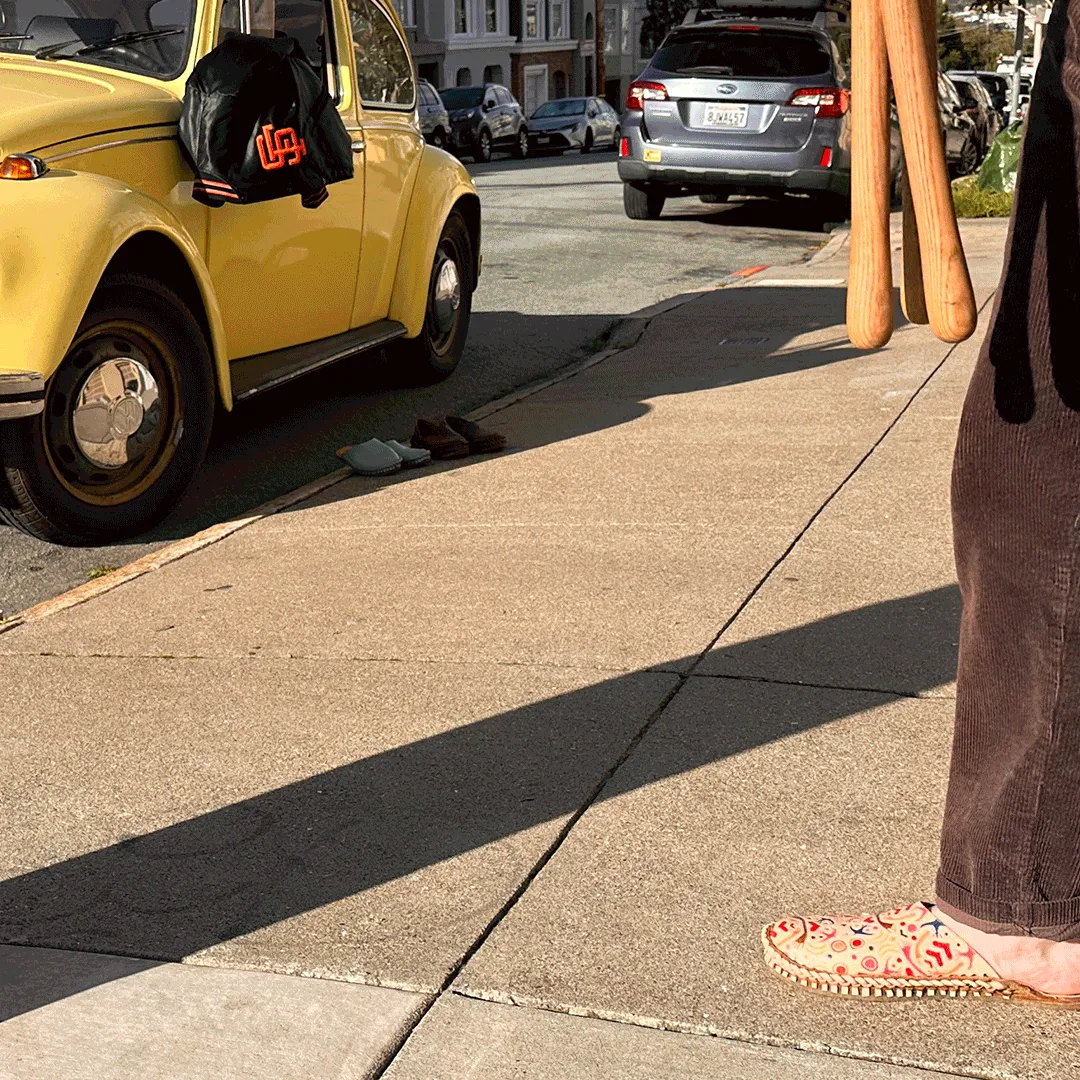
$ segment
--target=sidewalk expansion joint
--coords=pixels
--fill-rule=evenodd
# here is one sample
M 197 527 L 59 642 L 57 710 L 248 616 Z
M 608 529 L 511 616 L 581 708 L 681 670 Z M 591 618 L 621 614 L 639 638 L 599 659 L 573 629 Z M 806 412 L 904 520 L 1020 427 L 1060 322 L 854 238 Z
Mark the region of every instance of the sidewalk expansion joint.
M 956 351 L 958 343 L 949 348 L 866 452 L 817 508 L 685 672 L 672 672 L 678 679 L 631 739 L 617 759 L 601 777 L 585 800 L 568 818 L 551 843 L 444 979 L 437 996 L 419 1011 L 416 1023 L 404 1032 L 397 1046 L 388 1053 L 385 1064 L 371 1075 L 371 1080 L 380 1080 L 416 1031 L 420 1023 L 439 998 L 452 991 L 459 976 L 525 894 L 533 882 L 558 852 L 576 825 L 596 802 L 608 784 L 632 755 L 681 690 L 695 677 L 695 670 L 782 564 L 821 515 L 885 440 L 929 383 Z M 854 1057 L 860 1056 L 823 1045 L 800 1046 L 763 1036 L 754 1038 L 742 1033 L 741 1040 Z M 740 1039 L 739 1032 L 731 1035 L 702 1026 L 670 1025 L 658 1020 L 650 1026 L 692 1034 L 704 1034 Z M 981 1072 L 963 1073 L 952 1072 L 943 1075 L 964 1075 L 982 1080 L 997 1080 L 990 1074 Z M 925 1068 L 925 1065 L 864 1056 L 863 1060 L 876 1060 Z M 613 1015 L 606 1016 L 593 1012 L 597 1019 L 621 1019 Z M 980 314 L 990 302 L 992 296 L 979 308 Z M 567 1005 L 562 1011 L 571 1012 Z
M 930 1077 L 963 1077 L 972 1080 L 1014 1080 L 1011 1074 L 1003 1074 L 996 1070 L 969 1070 L 942 1063 L 856 1051 L 815 1041 L 796 1041 L 749 1031 L 723 1029 L 707 1023 L 699 1024 L 566 1003 L 528 996 L 519 996 L 503 991 L 457 985 L 449 991 L 454 996 L 508 1006 L 601 1021 L 668 1033 L 707 1038 L 755 1046 L 765 1046 L 792 1051 L 843 1058 L 848 1060 L 922 1070 Z
M 292 661 L 310 663 L 351 665 L 356 664 L 402 664 L 488 668 L 513 668 L 576 672 L 592 672 L 617 675 L 634 674 L 674 674 L 662 669 L 646 669 L 598 664 L 570 664 L 553 661 L 442 658 L 434 657 L 318 655 L 263 653 L 257 648 L 241 652 L 207 654 L 154 652 L 138 653 L 90 652 L 61 652 L 52 650 L 13 651 L 0 654 L 9 658 L 32 659 L 91 660 L 174 660 L 216 662 L 264 661 L 278 664 Z
M 937 694 L 926 692 L 900 690 L 892 688 L 820 682 L 742 674 L 690 671 L 690 677 L 696 679 L 706 679 L 740 681 L 814 689 L 883 695 L 901 699 L 930 700 L 950 701 L 955 699 L 955 694 Z
M 811 528 L 846 486 L 850 483 L 911 408 L 923 391 L 954 354 L 962 343 L 953 343 L 947 350 L 944 355 L 921 382 L 902 407 L 869 448 L 812 514 L 794 537 L 720 628 L 713 640 L 702 652 L 688 670 L 687 675 L 693 675 L 708 653 L 716 647 L 723 636 L 760 592 L 772 576 L 791 554 Z M 978 309 L 979 316 L 994 299 L 990 295 Z

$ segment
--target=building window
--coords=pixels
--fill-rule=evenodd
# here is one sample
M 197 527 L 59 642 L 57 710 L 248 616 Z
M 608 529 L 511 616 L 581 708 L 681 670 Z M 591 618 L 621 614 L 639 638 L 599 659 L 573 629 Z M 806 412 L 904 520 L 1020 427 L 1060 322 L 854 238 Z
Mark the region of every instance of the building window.
M 609 7 L 605 5 L 604 12 L 604 55 L 613 55 L 618 52 L 619 14 L 619 7 L 615 5 Z
M 621 10 L 622 17 L 621 22 L 621 51 L 623 55 L 630 55 L 632 51 L 631 39 L 632 33 L 633 9 L 630 4 L 625 4 Z
M 395 6 L 404 27 L 413 27 L 416 25 L 415 18 L 415 0 L 395 0 Z
M 586 13 L 584 27 L 584 38 L 589 41 L 593 40 L 595 36 L 594 23 L 594 15 L 590 12 Z
M 554 99 L 559 99 L 566 96 L 566 74 L 562 71 L 557 71 L 553 74 L 552 81 L 552 91 Z
M 525 5 L 524 32 L 525 37 L 534 39 L 540 37 L 540 6 L 538 0 L 529 0 Z
M 471 71 L 468 67 L 458 69 L 456 76 L 456 86 L 471 86 L 473 81 Z
M 485 0 L 485 32 L 491 34 L 497 33 L 498 29 L 498 0 Z
M 454 25 L 455 33 L 460 34 L 466 34 L 469 32 L 468 19 L 468 0 L 455 0 L 454 9 Z
M 488 83 L 503 84 L 503 70 L 501 65 L 491 65 L 484 68 L 483 79 L 484 83 Z
M 551 21 L 551 32 L 550 36 L 554 39 L 569 37 L 569 30 L 566 0 L 552 0 L 550 17 Z

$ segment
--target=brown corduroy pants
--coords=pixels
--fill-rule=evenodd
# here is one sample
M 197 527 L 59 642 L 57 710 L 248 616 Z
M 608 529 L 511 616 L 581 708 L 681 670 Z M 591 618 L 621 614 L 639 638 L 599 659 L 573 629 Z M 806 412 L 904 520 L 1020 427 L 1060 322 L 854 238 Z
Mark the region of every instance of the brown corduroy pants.
M 963 601 L 955 734 L 936 892 L 942 908 L 965 922 L 991 932 L 1080 941 L 1080 225 L 1077 147 L 1080 143 L 1080 0 L 1057 0 L 1033 93 L 1005 267 L 991 331 L 982 349 L 964 407 L 954 462 L 953 513 L 956 560 Z

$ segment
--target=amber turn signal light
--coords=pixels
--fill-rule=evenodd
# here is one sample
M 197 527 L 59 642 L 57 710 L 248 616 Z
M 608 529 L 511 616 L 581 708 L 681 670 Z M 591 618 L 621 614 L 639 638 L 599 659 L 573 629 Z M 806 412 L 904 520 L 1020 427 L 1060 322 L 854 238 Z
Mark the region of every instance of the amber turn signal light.
M 45 162 L 39 158 L 28 154 L 14 154 L 6 157 L 0 162 L 0 179 L 17 180 L 30 180 L 38 178 L 46 173 L 48 168 Z

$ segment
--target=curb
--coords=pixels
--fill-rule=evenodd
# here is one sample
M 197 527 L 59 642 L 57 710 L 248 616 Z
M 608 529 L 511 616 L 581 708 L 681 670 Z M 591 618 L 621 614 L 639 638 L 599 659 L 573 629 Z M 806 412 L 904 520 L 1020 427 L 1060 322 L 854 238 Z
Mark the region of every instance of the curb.
M 259 506 L 241 517 L 213 525 L 189 537 L 179 540 L 91 581 L 82 584 L 0 621 L 0 635 L 21 626 L 70 609 L 191 554 L 207 548 L 253 524 L 324 492 L 354 474 L 347 466 L 334 471 Z M 742 269 L 726 276 L 714 286 L 663 301 L 642 310 L 646 313 L 617 319 L 612 325 L 606 348 L 577 362 L 572 362 L 549 377 L 529 383 L 466 414 L 466 418 L 475 422 L 504 410 L 550 387 L 565 381 L 636 345 L 656 317 L 677 309 L 704 294 L 744 280 L 770 267 L 762 265 Z M 814 258 L 832 248 L 832 239 Z

